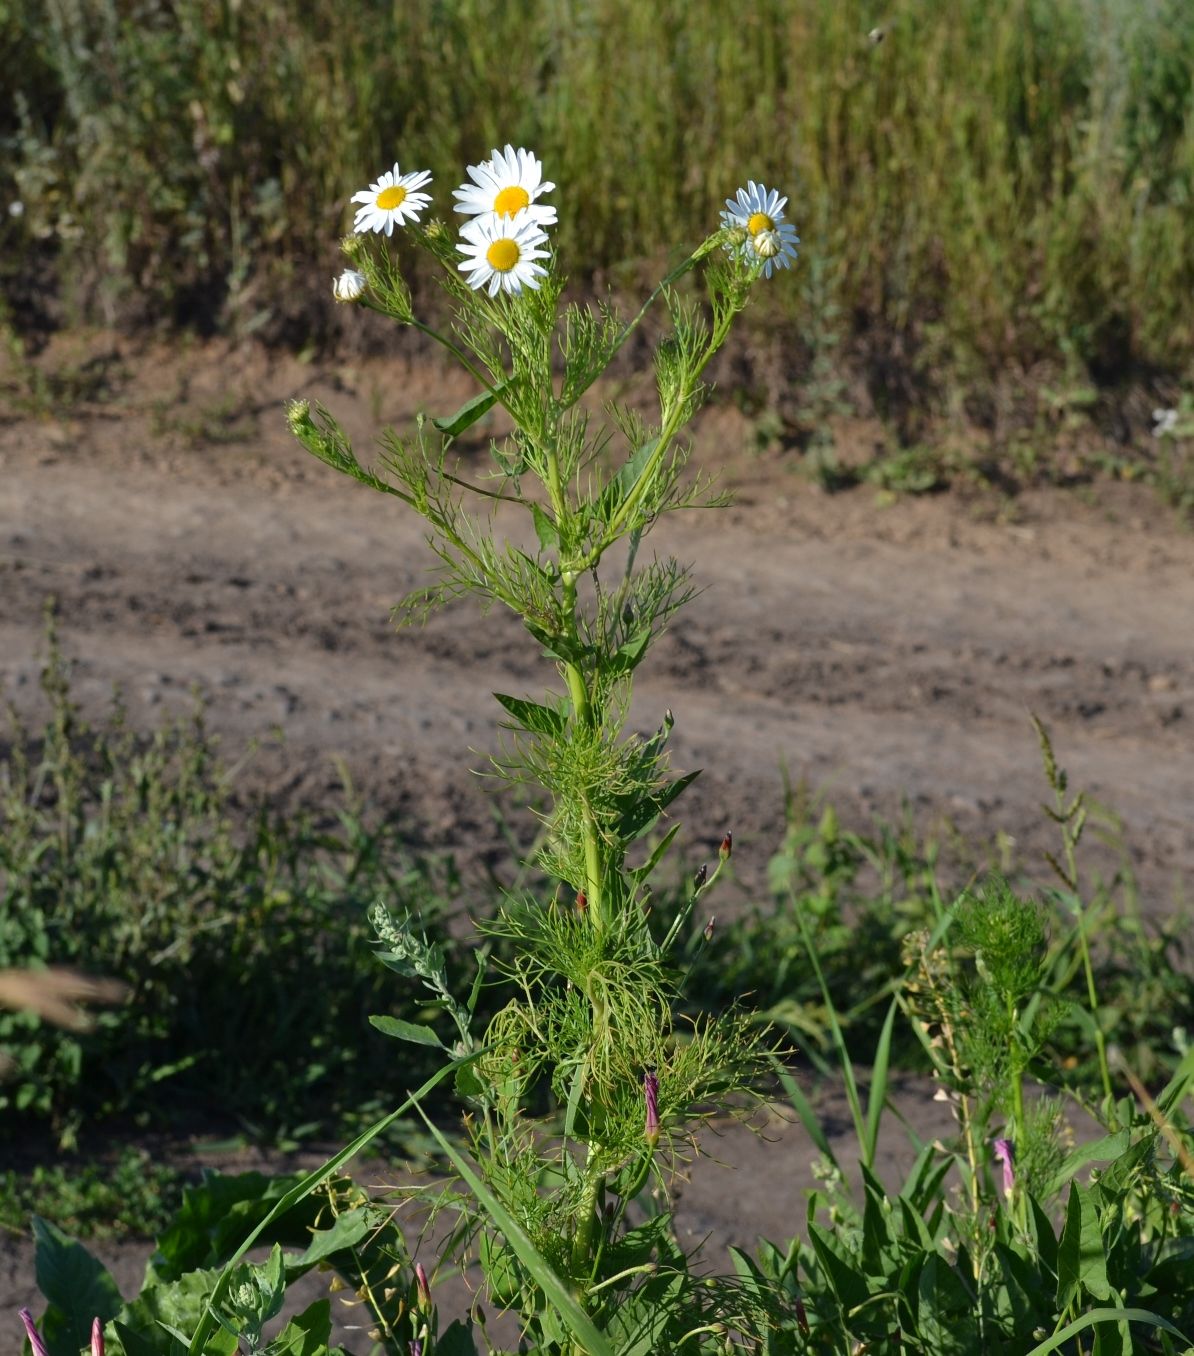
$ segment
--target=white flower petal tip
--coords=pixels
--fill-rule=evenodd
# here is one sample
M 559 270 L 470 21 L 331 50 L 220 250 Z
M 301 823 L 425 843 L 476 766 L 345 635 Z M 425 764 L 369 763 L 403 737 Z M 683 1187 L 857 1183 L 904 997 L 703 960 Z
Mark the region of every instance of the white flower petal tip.
M 547 270 L 537 261 L 548 257 L 548 251 L 539 247 L 547 243 L 547 235 L 532 218 L 521 216 L 512 220 L 490 213 L 466 224 L 462 229 L 458 250 L 466 257 L 457 266 L 474 290 L 487 289 L 490 296 L 496 296 L 499 290 L 517 296 L 524 288 L 537 289 Z
M 333 295 L 337 301 L 349 303 L 359 300 L 366 288 L 367 280 L 363 274 L 354 270 L 345 270 L 335 280 L 333 284 Z
M 794 227 L 784 220 L 784 210 L 789 200 L 775 190 L 750 180 L 746 188 L 738 188 L 735 198 L 726 199 L 726 208 L 721 214 L 721 224 L 731 235 L 726 244 L 726 250 L 749 264 L 761 263 L 764 276 L 769 278 L 775 268 L 788 268 L 798 256 L 796 246 L 800 243 Z
M 432 202 L 429 194 L 418 191 L 432 179 L 429 171 L 416 171 L 403 175 L 397 161 L 391 170 L 384 173 L 367 189 L 353 194 L 351 201 L 361 204 L 354 217 L 354 230 L 358 232 L 374 231 L 392 235 L 395 225 L 404 226 L 408 220 L 418 222 L 420 213 Z
M 542 164 L 532 152 L 506 144 L 504 150 L 494 149 L 489 160 L 467 168 L 470 181 L 454 191 L 457 213 L 478 218 L 489 215 L 517 222 L 530 220 L 543 227 L 555 224 L 558 218 L 555 207 L 537 201 L 542 195 L 554 189 L 554 183 L 542 179 Z

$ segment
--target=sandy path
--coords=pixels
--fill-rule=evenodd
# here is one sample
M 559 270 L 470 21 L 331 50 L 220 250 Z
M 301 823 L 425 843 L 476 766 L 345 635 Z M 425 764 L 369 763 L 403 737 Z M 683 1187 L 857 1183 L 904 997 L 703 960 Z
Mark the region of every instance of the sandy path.
M 968 506 L 950 497 L 877 507 L 872 490 L 826 498 L 778 463 L 737 457 L 724 475 L 739 500 L 733 510 L 668 518 L 653 539 L 656 550 L 693 562 L 701 593 L 640 671 L 633 721 L 646 730 L 673 708 L 675 766 L 706 771 L 681 806 L 695 856 L 733 826 L 748 884 L 774 849 L 781 828 L 780 765 L 831 790 L 850 818 L 871 809 L 895 817 L 905 796 L 923 822 L 947 815 L 969 836 L 1012 835 L 1031 861 L 1051 835 L 1037 808 L 1044 789 L 1028 712 L 1046 719 L 1071 779 L 1120 812 L 1153 908 L 1166 908 L 1174 875 L 1194 864 L 1194 543 L 1144 491 L 1093 509 L 1070 494 L 1041 495 L 1018 505 L 1019 522 L 977 521 Z M 511 616 L 459 607 L 396 637 L 387 621 L 390 603 L 419 581 L 428 556 L 414 516 L 303 458 L 281 427 L 280 401 L 295 389 L 325 394 L 330 376 L 291 364 L 264 369 L 253 383 L 257 436 L 250 444 L 178 449 L 130 403 L 123 419 L 78 416 L 70 425 L 18 424 L 0 440 L 0 676 L 23 708 L 32 703 L 42 600 L 56 594 L 84 705 L 99 706 L 115 681 L 125 685 L 136 720 L 181 701 L 193 681 L 211 693 L 213 726 L 238 740 L 282 725 L 288 744 L 258 760 L 252 774 L 274 794 L 316 803 L 336 781 L 331 755 L 343 756 L 372 801 L 405 817 L 412 835 L 470 856 L 496 847 L 485 783 L 468 772 L 498 746 L 493 689 L 540 694 L 553 676 Z M 361 376 L 329 398 L 365 440 L 379 378 Z M 698 437 L 698 457 L 713 458 L 745 432 L 730 410 L 707 415 Z M 389 417 L 416 407 L 434 376 L 408 377 Z

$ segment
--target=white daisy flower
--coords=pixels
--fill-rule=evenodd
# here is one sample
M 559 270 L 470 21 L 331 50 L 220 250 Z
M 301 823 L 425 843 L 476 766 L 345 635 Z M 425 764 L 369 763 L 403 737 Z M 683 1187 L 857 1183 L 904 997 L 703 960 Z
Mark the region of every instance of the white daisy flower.
M 547 243 L 547 235 L 530 216 L 512 220 L 490 213 L 466 224 L 462 229 L 462 242 L 457 247 L 466 257 L 457 267 L 467 275 L 467 281 L 474 290 L 487 286 L 491 298 L 500 290 L 516 296 L 525 287 L 536 289 L 547 270 L 536 261 L 548 257 L 548 251 L 538 247 Z
M 431 180 L 430 171 L 416 171 L 402 176 L 397 162 L 391 171 L 386 171 L 369 189 L 353 194 L 351 201 L 365 204 L 356 211 L 353 228 L 358 232 L 375 231 L 391 236 L 395 225 L 403 226 L 408 219 L 417 221 L 421 212 L 428 206 L 431 200 L 428 194 L 416 191 Z
M 555 224 L 557 220 L 556 208 L 535 202 L 540 196 L 554 189 L 554 183 L 542 181 L 542 163 L 530 152 L 522 148 L 516 150 L 508 143 L 503 151 L 494 149 L 490 160 L 468 167 L 468 176 L 474 182 L 463 185 L 452 194 L 458 200 L 455 210 L 462 214 L 477 217 L 493 213 L 502 218 L 531 220 L 541 227 Z
M 333 292 L 336 300 L 342 302 L 355 302 L 362 296 L 367 284 L 367 278 L 358 271 L 349 269 L 342 272 L 333 284 Z
M 737 250 L 746 261 L 753 263 L 756 258 L 764 260 L 763 274 L 769 278 L 776 267 L 787 268 L 796 257 L 799 240 L 794 227 L 784 221 L 784 209 L 789 199 L 753 181 L 748 181 L 748 188 L 738 190 L 735 199 L 726 199 L 726 210 L 721 213 L 723 228 L 747 232 L 747 240 L 741 245 L 726 244 L 731 253 Z

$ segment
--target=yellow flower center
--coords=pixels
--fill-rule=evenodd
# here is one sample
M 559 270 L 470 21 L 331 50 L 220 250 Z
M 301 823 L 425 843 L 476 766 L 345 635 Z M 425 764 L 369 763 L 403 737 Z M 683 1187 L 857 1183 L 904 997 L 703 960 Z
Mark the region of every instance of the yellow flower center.
M 530 202 L 529 194 L 523 187 L 517 185 L 504 188 L 498 193 L 494 201 L 494 211 L 500 216 L 513 216 L 528 206 Z
M 749 217 L 747 224 L 747 228 L 750 234 L 754 236 L 765 230 L 771 230 L 775 229 L 775 223 L 766 213 L 756 212 Z
M 495 271 L 504 273 L 513 269 L 520 259 L 520 249 L 515 240 L 508 238 L 502 238 L 494 241 L 489 247 L 486 256 L 488 263 Z
M 399 185 L 394 185 L 385 189 L 377 196 L 376 203 L 377 207 L 386 211 L 397 209 L 405 200 L 407 196 L 407 189 Z

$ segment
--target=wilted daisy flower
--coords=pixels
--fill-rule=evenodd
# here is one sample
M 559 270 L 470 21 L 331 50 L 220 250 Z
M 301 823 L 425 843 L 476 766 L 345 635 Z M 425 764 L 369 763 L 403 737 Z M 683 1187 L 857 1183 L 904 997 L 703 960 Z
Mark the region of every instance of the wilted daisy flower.
M 416 171 L 402 176 L 397 162 L 391 171 L 386 171 L 369 189 L 353 194 L 351 201 L 365 204 L 357 210 L 354 221 L 354 230 L 383 232 L 388 236 L 392 235 L 395 225 L 403 226 L 408 219 L 417 221 L 420 212 L 428 206 L 431 200 L 428 194 L 416 191 L 431 180 L 430 171 Z
M 334 280 L 333 291 L 335 299 L 342 302 L 353 302 L 359 299 L 364 292 L 367 282 L 366 277 L 358 271 L 349 269 L 344 271 Z
M 746 189 L 739 188 L 735 199 L 726 199 L 726 210 L 721 213 L 723 227 L 734 232 L 746 231 L 746 239 L 742 244 L 727 243 L 727 249 L 740 252 L 742 258 L 751 264 L 757 259 L 764 260 L 763 273 L 770 278 L 774 267 L 788 267 L 797 256 L 796 245 L 800 243 L 795 228 L 784 221 L 784 209 L 788 200 L 764 185 L 749 181 Z
M 457 248 L 467 257 L 458 266 L 474 290 L 487 286 L 490 296 L 495 296 L 500 289 L 512 295 L 520 294 L 524 286 L 537 289 L 546 269 L 536 261 L 547 257 L 549 252 L 539 247 L 547 242 L 546 233 L 529 217 L 512 220 L 491 214 L 474 219 L 462 228 L 462 241 Z
M 503 151 L 493 150 L 491 158 L 478 165 L 468 167 L 468 176 L 474 182 L 463 185 L 452 194 L 457 200 L 456 212 L 475 217 L 493 213 L 503 218 L 532 220 L 541 227 L 554 224 L 557 220 L 556 208 L 535 202 L 541 195 L 554 189 L 554 182 L 542 182 L 542 164 L 532 153 L 522 148 L 516 150 L 508 143 Z

